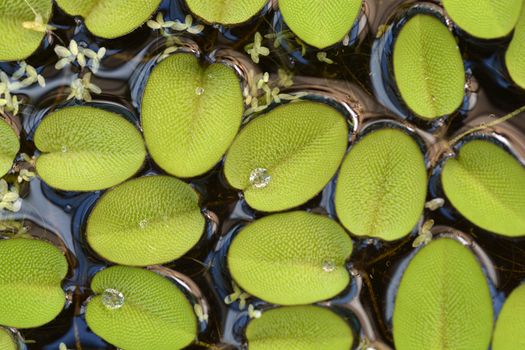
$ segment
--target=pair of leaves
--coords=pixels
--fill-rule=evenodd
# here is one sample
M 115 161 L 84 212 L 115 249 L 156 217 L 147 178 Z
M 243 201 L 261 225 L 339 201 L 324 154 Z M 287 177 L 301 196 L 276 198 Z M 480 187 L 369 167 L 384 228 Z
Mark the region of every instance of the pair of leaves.
M 108 188 L 120 183 L 132 176 L 141 168 L 145 159 L 146 151 L 140 132 L 121 115 L 97 108 L 85 106 L 63 108 L 50 114 L 44 118 L 35 133 L 35 145 L 42 153 L 37 160 L 36 167 L 38 173 L 46 183 L 55 188 L 68 191 L 93 191 Z
M 302 40 L 308 44 L 317 48 L 322 49 L 335 44 L 343 39 L 345 35 L 349 32 L 359 13 L 362 5 L 362 0 L 333 0 L 329 1 L 321 0 L 279 0 L 279 7 L 284 20 L 290 29 Z
M 142 122 L 146 143 L 152 157 L 158 165 L 170 174 L 181 177 L 192 177 L 200 175 L 211 169 L 221 158 L 233 140 L 240 126 L 243 112 L 243 98 L 239 79 L 233 69 L 223 64 L 213 64 L 205 68 L 201 67 L 197 58 L 191 54 L 176 54 L 162 61 L 151 73 L 146 86 L 142 103 Z
M 96 294 L 89 302 L 86 309 L 86 318 L 88 325 L 96 334 L 117 347 L 129 350 L 141 350 L 145 349 L 170 350 L 183 348 L 195 340 L 197 333 L 197 321 L 191 305 L 182 292 L 170 281 L 154 272 L 138 268 L 119 266 L 113 266 L 98 272 L 92 280 L 91 287 Z M 119 291 L 124 296 L 123 305 L 119 308 L 107 308 L 102 294 L 107 290 Z
M 524 335 L 525 327 L 525 285 L 521 285 L 512 292 L 506 301 L 499 315 L 493 335 L 492 348 L 494 350 L 506 350 L 525 349 L 525 339 Z
M 141 26 L 155 11 L 159 6 L 162 0 L 57 0 L 57 4 L 69 15 L 82 16 L 89 31 L 95 35 L 103 38 L 110 39 L 119 37 L 129 33 Z
M 258 117 L 246 125 L 236 138 L 227 154 L 224 169 L 226 179 L 234 188 L 242 190 L 248 204 L 255 209 L 265 211 L 278 211 L 295 207 L 304 203 L 319 193 L 335 174 L 344 155 L 347 146 L 348 128 L 344 118 L 337 110 L 324 104 L 304 101 L 280 106 L 268 113 Z M 265 169 L 271 180 L 263 187 L 254 185 L 249 180 L 255 169 Z
M 229 270 L 236 283 L 249 293 L 271 303 L 286 305 L 308 304 L 331 298 L 343 290 L 348 285 L 350 278 L 344 264 L 351 254 L 353 246 L 351 240 L 342 227 L 329 218 L 305 212 L 296 211 L 288 213 L 271 215 L 255 221 L 242 229 L 232 242 L 227 257 Z
M 490 342 L 493 324 L 493 315 L 492 302 L 487 282 L 480 265 L 473 253 L 459 242 L 448 238 L 442 238 L 432 242 L 419 251 L 410 262 L 403 276 L 396 296 L 393 320 L 393 331 L 395 346 L 397 350 L 417 350 L 424 349 L 443 350 L 447 349 L 464 350 L 486 350 Z
M 217 23 L 227 25 L 232 25 L 244 23 L 261 11 L 264 6 L 267 2 L 267 0 L 186 0 L 187 5 L 192 12 L 209 23 Z
M 249 350 L 269 350 L 284 349 L 317 350 L 321 349 L 340 350 L 347 350 L 351 348 L 353 343 L 353 333 L 346 321 L 329 309 L 315 306 L 292 306 L 290 307 L 282 307 L 265 311 L 259 319 L 252 320 L 247 327 L 246 334 Z
M 427 184 L 427 177 L 424 158 L 419 146 L 413 138 L 399 129 L 382 129 L 366 135 L 353 146 L 344 161 L 340 171 L 337 183 L 335 198 L 335 205 L 338 216 L 344 226 L 355 235 L 378 237 L 385 240 L 393 240 L 403 237 L 411 231 L 421 216 L 425 203 Z
M 11 168 L 14 160 L 18 152 L 20 147 L 20 143 L 18 138 L 16 134 L 10 125 L 6 122 L 0 118 L 0 140 L 3 140 L 0 144 L 0 178 L 4 176 Z
M 49 0 L 14 0 L 0 2 L 0 32 L 2 35 L 2 40 L 0 46 L 0 61 L 9 61 L 22 60 L 28 57 L 36 51 L 45 35 L 45 30 L 40 30 L 46 26 L 51 15 L 53 1 Z M 28 24 L 32 22 L 35 24 L 40 24 L 40 28 L 31 29 Z M 36 23 L 37 15 L 41 16 L 42 23 Z
M 11 327 L 22 328 L 31 328 L 40 326 L 53 320 L 61 311 L 65 303 L 65 294 L 61 287 L 61 282 L 65 277 L 68 270 L 68 264 L 62 252 L 53 245 L 39 240 L 15 238 L 0 241 L 0 296 L 0 324 Z
M 458 157 L 449 159 L 445 163 L 441 176 L 444 192 L 455 208 L 471 222 L 482 228 L 493 232 L 512 237 L 525 235 L 525 167 L 521 164 L 509 153 L 497 145 L 487 140 L 473 140 L 461 147 Z
M 394 74 L 399 92 L 409 108 L 421 118 L 430 120 L 450 114 L 456 110 L 461 104 L 464 96 L 465 74 L 462 57 L 454 37 L 445 25 L 438 19 L 431 15 L 421 14 L 416 14 L 405 23 L 395 41 L 393 55 L 393 62 Z
M 101 256 L 108 260 L 119 264 L 141 266 L 166 263 L 182 256 L 196 244 L 204 231 L 205 221 L 198 205 L 197 193 L 187 184 L 175 178 L 164 176 L 147 176 L 126 182 L 105 193 L 93 210 L 88 220 L 86 235 L 89 245 Z

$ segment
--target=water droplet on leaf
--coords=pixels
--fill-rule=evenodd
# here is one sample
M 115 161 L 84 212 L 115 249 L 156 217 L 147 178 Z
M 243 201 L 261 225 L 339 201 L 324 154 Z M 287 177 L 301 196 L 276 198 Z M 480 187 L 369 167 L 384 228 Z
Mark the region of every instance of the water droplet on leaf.
M 107 289 L 103 292 L 102 297 L 102 302 L 106 308 L 114 310 L 114 309 L 118 309 L 122 307 L 124 304 L 124 295 L 119 291 L 115 289 Z
M 63 145 L 61 148 L 62 153 L 66 153 L 68 150 L 67 146 Z
M 327 260 L 323 262 L 323 270 L 326 272 L 332 272 L 336 269 L 336 265 L 334 261 L 332 260 Z
M 195 89 L 195 93 L 200 96 L 201 95 L 204 93 L 205 89 L 202 87 L 198 87 Z
M 147 224 L 148 226 L 148 221 L 147 219 L 143 219 L 139 221 L 139 227 L 142 229 L 146 228 Z
M 271 177 L 269 174 L 268 170 L 265 168 L 255 168 L 250 174 L 249 180 L 251 185 L 255 188 L 262 188 L 266 187 L 269 183 L 271 179 Z

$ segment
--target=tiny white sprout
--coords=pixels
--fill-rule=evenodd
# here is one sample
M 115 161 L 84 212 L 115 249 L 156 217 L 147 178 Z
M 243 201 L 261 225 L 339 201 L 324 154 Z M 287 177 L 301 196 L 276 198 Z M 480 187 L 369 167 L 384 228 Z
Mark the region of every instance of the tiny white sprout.
M 208 314 L 204 313 L 204 311 L 201 305 L 199 304 L 195 304 L 194 307 L 194 311 L 200 323 L 201 322 L 207 322 L 209 317 Z
M 248 307 L 248 316 L 252 319 L 256 319 L 261 317 L 262 313 L 260 310 L 256 310 L 252 304 L 251 303 Z
M 169 46 L 171 47 L 167 47 L 159 57 L 157 61 L 158 62 L 159 62 L 170 56 L 170 54 L 171 54 L 179 50 L 179 47 L 177 46 Z
M 418 236 L 414 241 L 412 245 L 414 248 L 419 246 L 428 244 L 432 239 L 432 234 L 431 230 L 434 225 L 434 220 L 430 219 L 430 220 L 425 221 L 421 227 L 418 233 Z
M 321 51 L 317 53 L 317 59 L 321 62 L 323 62 L 329 64 L 333 64 L 334 62 L 333 60 L 327 57 L 327 53 L 323 51 Z
M 262 46 L 262 35 L 258 32 L 257 32 L 254 37 L 254 42 L 246 45 L 244 48 L 246 52 L 250 55 L 251 58 L 254 63 L 259 63 L 259 56 L 267 56 L 270 54 L 270 50 L 266 47 Z
M 62 350 L 68 350 L 66 344 L 62 342 L 59 344 L 59 348 L 57 349 Z
M 440 208 L 444 205 L 445 201 L 443 198 L 435 198 L 431 200 L 427 202 L 426 201 L 425 208 L 426 208 L 432 211 L 434 211 Z
M 238 300 L 239 300 L 239 307 L 242 311 L 245 308 L 246 304 L 246 299 L 250 297 L 249 293 L 244 292 L 234 283 L 232 283 L 233 293 L 229 295 L 224 298 L 224 303 L 228 305 L 232 304 L 233 303 Z
M 22 201 L 19 196 L 17 188 L 12 186 L 10 190 L 8 183 L 2 179 L 0 182 L 0 209 L 5 209 L 9 211 L 16 212 L 20 211 L 21 207 Z
M 30 182 L 32 179 L 36 177 L 36 173 L 28 170 L 29 169 L 21 169 L 17 178 L 18 183 L 26 182 Z
M 348 46 L 350 42 L 350 38 L 348 34 L 346 35 L 345 36 L 342 42 L 343 46 Z
M 197 25 L 193 25 L 193 18 L 192 16 L 188 14 L 185 18 L 185 22 L 183 23 L 177 20 L 173 22 L 171 26 L 174 30 L 179 31 L 186 31 L 191 34 L 197 34 L 201 33 L 204 29 L 204 25 L 199 24 Z
M 293 84 L 293 74 L 290 72 L 284 69 L 279 68 L 278 71 L 278 75 L 279 79 L 278 81 L 278 85 L 287 88 L 292 86 Z
M 22 26 L 26 29 L 27 29 L 39 32 L 46 32 L 55 30 L 56 28 L 50 25 L 44 24 L 43 16 L 41 14 L 35 13 L 35 19 L 32 21 L 26 21 L 22 22 Z
M 99 87 L 91 82 L 91 72 L 84 74 L 83 78 L 78 78 L 73 81 L 70 86 L 71 91 L 67 99 L 71 99 L 75 98 L 78 100 L 83 100 L 88 102 L 92 101 L 91 92 L 99 95 L 102 91 Z
M 278 48 L 282 43 L 284 41 L 290 39 L 294 37 L 294 35 L 291 31 L 287 30 L 276 33 L 270 33 L 265 35 L 264 37 L 270 39 L 274 39 L 273 46 L 274 48 Z

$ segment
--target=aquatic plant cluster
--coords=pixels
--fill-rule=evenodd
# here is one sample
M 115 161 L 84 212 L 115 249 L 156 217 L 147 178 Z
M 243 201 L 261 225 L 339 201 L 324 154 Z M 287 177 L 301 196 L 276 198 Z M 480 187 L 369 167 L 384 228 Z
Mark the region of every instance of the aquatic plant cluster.
M 525 5 L 522 0 L 381 1 L 377 0 L 12 0 L 0 2 L 0 162 L 0 349 L 118 349 L 381 350 L 511 350 L 525 348 L 525 126 L 522 115 L 525 110 Z

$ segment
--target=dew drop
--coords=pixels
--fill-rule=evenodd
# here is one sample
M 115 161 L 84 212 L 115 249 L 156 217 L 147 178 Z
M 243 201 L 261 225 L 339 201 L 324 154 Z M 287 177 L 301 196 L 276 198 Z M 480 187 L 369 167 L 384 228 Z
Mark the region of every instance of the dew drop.
M 124 304 L 124 295 L 119 291 L 118 290 L 109 288 L 104 291 L 102 295 L 102 302 L 105 307 L 112 310 L 121 308 Z
M 198 87 L 195 89 L 195 93 L 199 96 L 200 96 L 204 93 L 205 89 L 202 87 Z
M 148 224 L 148 220 L 147 219 L 143 219 L 139 221 L 139 226 L 141 229 L 145 229 Z
M 327 260 L 323 262 L 323 270 L 326 272 L 332 272 L 336 269 L 336 265 L 334 261 L 332 260 Z
M 66 153 L 68 150 L 67 146 L 63 145 L 61 147 L 61 151 L 62 153 Z
M 258 189 L 266 187 L 269 183 L 271 179 L 271 177 L 269 174 L 268 170 L 265 168 L 255 168 L 250 174 L 249 179 L 250 183 L 253 187 Z

